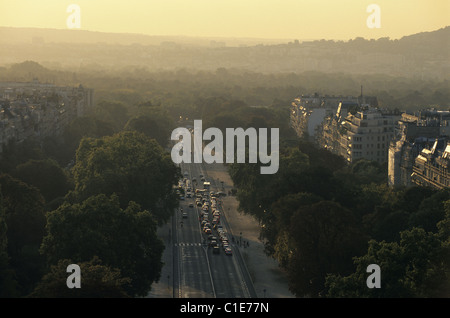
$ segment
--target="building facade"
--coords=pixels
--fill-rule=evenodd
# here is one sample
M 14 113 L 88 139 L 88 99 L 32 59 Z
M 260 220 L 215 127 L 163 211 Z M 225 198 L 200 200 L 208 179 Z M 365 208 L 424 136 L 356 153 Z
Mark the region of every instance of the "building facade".
M 396 115 L 384 113 L 380 110 L 376 108 L 368 107 L 360 111 L 354 113 L 348 112 L 349 108 L 355 106 L 349 103 L 340 103 L 335 116 L 328 118 L 321 128 L 319 144 L 330 151 L 343 157 L 350 163 L 360 159 L 366 159 L 383 163 L 388 161 L 388 154 L 389 144 L 394 135 L 395 120 L 399 117 Z
M 431 110 L 428 109 L 420 111 L 415 114 L 404 113 L 398 122 L 395 139 L 391 143 L 389 149 L 388 174 L 388 181 L 390 186 L 410 186 L 415 184 L 432 185 L 439 188 L 445 185 L 445 181 L 441 182 L 435 180 L 446 180 L 446 176 L 444 159 L 439 159 L 439 153 L 445 151 L 445 146 L 449 136 L 450 112 Z M 432 165 L 441 167 L 437 171 Z M 442 175 L 438 175 L 440 170 Z M 426 181 L 428 177 L 430 180 Z
M 33 82 L 25 83 L 8 82 L 4 83 L 0 83 L 0 153 L 2 152 L 3 146 L 12 141 L 16 142 L 20 142 L 32 136 L 41 137 L 61 135 L 64 129 L 71 120 L 84 115 L 87 110 L 92 107 L 94 102 L 92 89 L 87 89 L 82 86 L 74 87 L 62 87 L 49 84 L 44 84 L 34 80 Z
M 446 137 L 441 139 L 437 139 L 431 149 L 423 149 L 415 159 L 411 176 L 412 182 L 417 185 L 433 187 L 438 189 L 442 189 L 450 186 L 450 176 L 449 172 L 450 162 L 450 145 L 447 141 Z
M 306 137 L 311 141 L 315 141 L 318 131 L 326 118 L 335 114 L 338 108 L 340 103 L 347 103 L 358 104 L 359 102 L 358 97 L 348 96 L 342 96 L 320 95 L 316 93 L 312 95 L 302 95 L 295 98 L 291 105 L 291 113 L 290 118 L 291 126 L 296 132 L 299 137 Z

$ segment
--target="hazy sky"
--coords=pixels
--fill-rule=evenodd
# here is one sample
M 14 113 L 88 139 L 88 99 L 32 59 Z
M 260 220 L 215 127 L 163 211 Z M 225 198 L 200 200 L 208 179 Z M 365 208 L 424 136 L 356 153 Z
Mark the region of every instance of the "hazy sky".
M 71 13 L 65 12 L 70 4 L 77 4 L 80 8 L 81 29 L 95 31 L 127 33 L 139 33 L 153 35 L 170 35 L 272 38 L 295 39 L 341 39 L 346 40 L 361 36 L 365 38 L 378 38 L 388 36 L 392 39 L 424 31 L 431 31 L 450 25 L 450 0 L 125 0 L 0 0 L 0 26 L 52 28 L 63 29 L 68 28 L 66 21 Z M 365 11 L 371 3 L 380 6 L 380 28 L 369 28 L 366 21 L 373 12 Z

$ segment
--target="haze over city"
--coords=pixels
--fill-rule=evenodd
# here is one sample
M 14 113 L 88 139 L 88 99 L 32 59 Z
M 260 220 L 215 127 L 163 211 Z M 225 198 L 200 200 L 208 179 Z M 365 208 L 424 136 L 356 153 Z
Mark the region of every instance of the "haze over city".
M 450 298 L 450 49 L 449 0 L 57 0 L 0 0 L 0 298 L 145 298 L 145 312 L 183 313 L 304 312 L 310 298 Z M 315 314 L 323 309 L 312 303 Z
M 380 0 L 376 1 L 368 0 L 319 0 L 315 1 L 305 0 L 227 0 L 188 0 L 144 1 L 139 0 L 119 1 L 95 0 L 62 1 L 46 0 L 35 1 L 21 0 L 3 0 L 0 4 L 0 26 L 19 27 L 51 28 L 60 29 L 67 28 L 66 21 L 69 14 L 66 10 L 70 4 L 76 4 L 81 8 L 81 30 L 121 33 L 135 33 L 147 35 L 213 37 L 229 37 L 291 39 L 323 39 L 346 40 L 357 37 L 372 38 L 388 37 L 395 39 L 411 34 L 439 29 L 447 25 L 449 20 L 449 2 L 445 0 L 424 1 L 420 0 Z M 370 13 L 366 11 L 370 4 L 379 5 L 381 16 L 381 28 L 367 28 L 366 21 Z

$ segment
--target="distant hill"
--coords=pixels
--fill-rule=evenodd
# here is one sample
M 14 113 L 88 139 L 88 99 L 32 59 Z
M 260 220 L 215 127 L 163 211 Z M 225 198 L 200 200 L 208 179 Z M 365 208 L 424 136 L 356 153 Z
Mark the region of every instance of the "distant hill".
M 0 27 L 0 44 L 4 43 L 13 44 L 42 44 L 49 43 L 94 44 L 99 43 L 129 45 L 133 44 L 148 45 L 159 45 L 165 42 L 172 42 L 189 45 L 203 45 L 210 46 L 211 42 L 224 43 L 230 46 L 266 44 L 282 43 L 288 41 L 285 39 L 268 39 L 246 38 L 220 38 L 177 36 L 159 36 L 131 33 L 111 33 L 71 29 L 24 28 L 4 27 Z
M 234 69 L 267 73 L 316 71 L 326 73 L 377 74 L 423 78 L 448 79 L 450 72 L 450 26 L 438 30 L 414 34 L 393 40 L 386 38 L 368 40 L 360 37 L 346 41 L 320 40 L 307 41 L 287 40 L 237 39 L 151 36 L 146 35 L 106 33 L 77 30 L 58 30 L 23 28 L 0 28 L 0 64 L 5 66 L 26 61 L 35 61 L 50 69 L 78 71 L 87 70 L 121 70 L 139 67 L 148 70 L 174 70 L 178 69 L 201 70 Z

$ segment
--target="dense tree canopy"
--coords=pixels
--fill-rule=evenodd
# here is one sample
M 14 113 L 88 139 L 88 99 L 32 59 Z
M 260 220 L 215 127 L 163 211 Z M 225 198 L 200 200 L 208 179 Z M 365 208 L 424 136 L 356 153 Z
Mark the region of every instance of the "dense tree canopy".
M 88 262 L 97 255 L 104 265 L 120 270 L 122 277 L 127 277 L 131 279 L 130 286 L 125 289 L 128 294 L 133 296 L 137 295 L 145 296 L 150 289 L 151 284 L 159 279 L 160 273 L 162 267 L 161 258 L 164 246 L 156 234 L 156 222 L 153 214 L 140 208 L 142 207 L 131 201 L 123 210 L 120 206 L 119 199 L 116 195 L 109 197 L 103 194 L 90 197 L 81 203 L 73 204 L 65 203 L 56 210 L 47 214 L 47 234 L 42 243 L 41 250 L 51 265 L 63 259 L 70 259 L 75 263 Z
M 290 290 L 299 297 L 430 297 L 442 295 L 449 280 L 449 268 L 448 247 L 448 221 L 445 215 L 446 202 L 450 199 L 448 189 L 440 190 L 419 187 L 391 188 L 385 182 L 386 168 L 376 163 L 365 161 L 356 162 L 348 166 L 331 154 L 316 148 L 302 140 L 296 147 L 289 146 L 280 150 L 280 169 L 276 175 L 261 175 L 257 164 L 231 164 L 229 171 L 237 191 L 240 210 L 256 217 L 262 224 L 261 233 L 264 238 L 266 253 L 275 258 L 288 275 Z M 386 273 L 386 281 L 400 279 L 401 285 L 385 286 L 384 292 L 367 291 L 365 280 L 368 254 L 372 263 L 379 264 Z M 377 250 L 386 252 L 383 257 Z
M 6 229 L 6 242 L 4 239 L 4 233 L 0 234 L 3 238 L 2 246 L 7 243 L 6 251 L 9 259 L 9 264 L 14 272 L 14 278 L 17 282 L 18 286 L 18 295 L 22 295 L 30 292 L 35 283 L 39 280 L 44 270 L 44 260 L 39 254 L 39 247 L 45 233 L 45 225 L 44 200 L 37 189 L 7 175 L 0 175 L 0 188 L 3 199 L 4 219 L 7 223 L 2 225 L 2 230 Z
M 91 116 L 81 116 L 83 117 L 78 117 L 71 121 L 65 128 L 63 134 L 64 145 L 70 152 L 73 155 L 78 147 L 80 142 L 83 137 L 87 137 L 98 138 L 105 136 L 112 135 L 115 131 L 114 124 L 106 120 L 106 118 L 99 118 Z
M 328 297 L 356 297 L 407 298 L 416 297 L 420 298 L 435 297 L 448 297 L 450 292 L 449 259 L 450 251 L 448 231 L 444 238 L 439 234 L 428 232 L 421 228 L 413 228 L 402 232 L 399 242 L 389 242 L 371 240 L 366 255 L 354 259 L 356 271 L 348 276 L 334 274 L 327 277 Z M 369 264 L 378 264 L 381 269 L 381 288 L 367 288 L 366 279 L 368 275 L 366 270 Z M 450 214 L 447 214 L 446 225 L 440 224 L 447 227 Z
M 15 297 L 19 295 L 18 289 L 18 285 L 17 281 L 14 276 L 14 269 L 10 267 L 7 246 L 7 226 L 5 210 L 3 206 L 3 198 L 0 186 L 0 298 Z
M 130 279 L 122 277 L 119 269 L 109 267 L 101 264 L 101 260 L 95 256 L 91 261 L 78 263 L 82 275 L 82 283 L 81 288 L 68 288 L 66 283 L 68 276 L 67 267 L 75 262 L 69 259 L 59 260 L 56 265 L 52 265 L 50 270 L 42 279 L 31 294 L 27 297 L 36 298 L 124 298 L 129 297 L 125 290 L 130 283 Z
M 161 112 L 161 111 L 154 108 L 150 108 L 150 110 L 145 110 L 143 114 L 137 116 L 130 119 L 125 125 L 124 130 L 134 130 L 140 132 L 144 134 L 150 138 L 155 139 L 162 147 L 166 147 L 169 141 L 172 130 L 175 128 L 175 124 L 168 115 Z
M 363 252 L 367 239 L 362 232 L 359 226 L 356 214 L 332 201 L 321 201 L 310 205 L 306 205 L 299 207 L 291 218 L 291 223 L 288 229 L 292 242 L 290 243 L 294 248 L 291 252 L 292 256 L 287 266 L 291 284 L 291 289 L 295 294 L 311 296 L 322 295 L 326 273 L 350 273 L 352 269 L 352 257 Z
M 173 188 L 181 176 L 179 170 L 172 161 L 170 157 L 156 141 L 136 131 L 125 131 L 120 133 L 98 139 L 86 138 L 82 140 L 77 151 L 76 163 L 73 169 L 75 188 L 73 195 L 78 201 L 86 199 L 90 196 L 102 193 L 109 195 L 115 193 L 118 197 L 122 207 L 127 206 L 129 201 L 134 201 L 153 213 L 158 222 L 164 222 L 172 215 L 174 208 L 179 204 Z
M 30 160 L 15 167 L 14 176 L 28 184 L 34 186 L 39 189 L 46 202 L 50 202 L 55 199 L 60 197 L 64 197 L 71 188 L 71 186 L 68 174 L 54 161 L 49 159 L 43 160 Z

